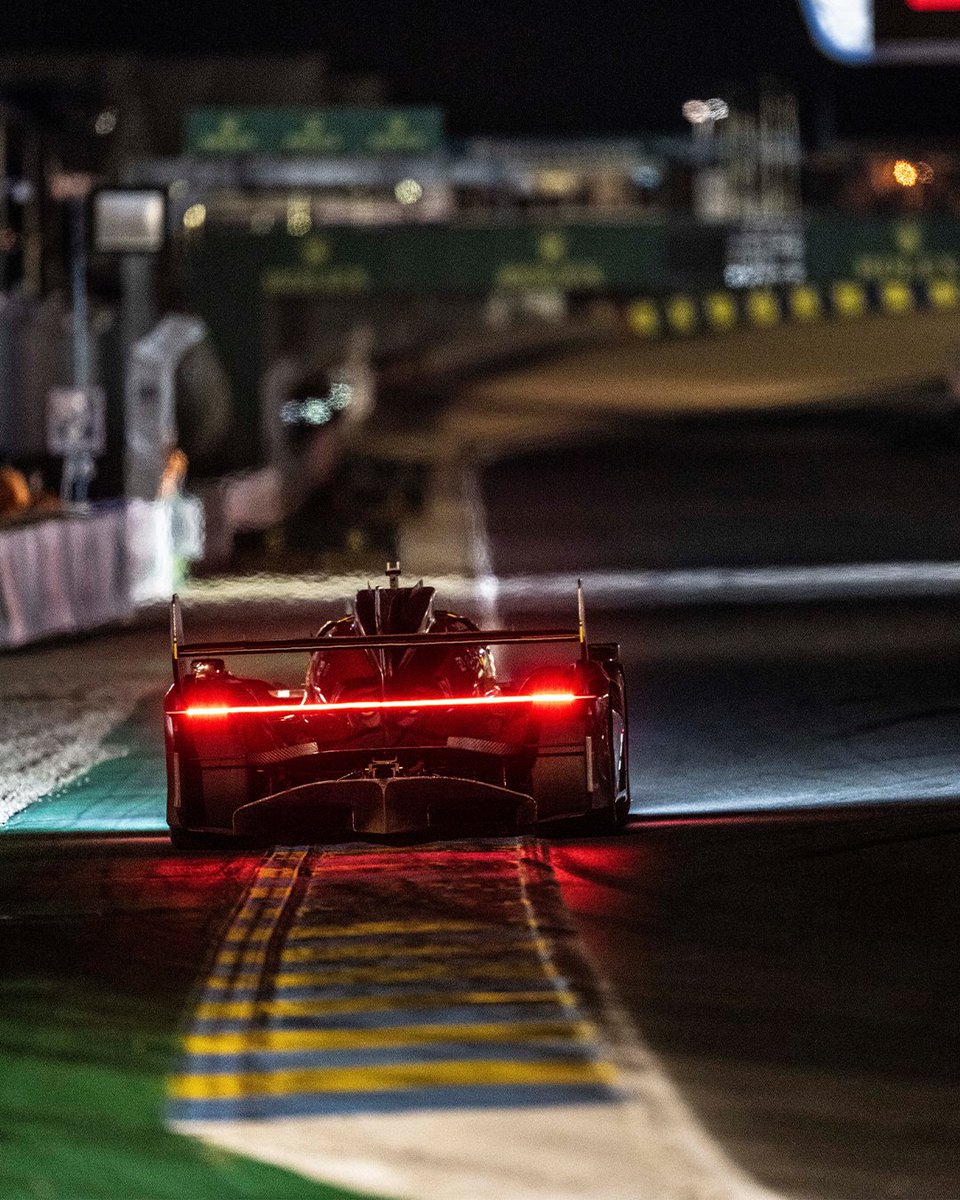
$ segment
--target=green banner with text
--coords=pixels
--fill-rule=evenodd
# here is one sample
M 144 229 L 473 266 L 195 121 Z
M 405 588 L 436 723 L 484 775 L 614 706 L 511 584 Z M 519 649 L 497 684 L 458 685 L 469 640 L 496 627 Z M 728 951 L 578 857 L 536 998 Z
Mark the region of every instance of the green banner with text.
M 808 275 L 811 280 L 854 280 L 866 283 L 882 283 L 890 280 L 923 281 L 960 278 L 960 222 L 950 218 L 927 217 L 888 219 L 825 217 L 811 219 L 807 226 L 807 255 Z
M 272 107 L 208 107 L 188 110 L 185 123 L 185 149 L 187 153 L 210 155 L 264 154 L 306 156 L 337 156 L 403 154 L 434 154 L 443 149 L 445 138 L 443 111 L 439 108 L 421 107 L 388 108 L 330 107 L 302 108 Z
M 581 225 L 456 227 L 424 225 L 369 229 L 341 227 L 321 227 L 298 237 L 277 233 L 259 237 L 237 233 L 205 233 L 188 240 L 188 252 L 191 274 L 220 279 L 231 276 L 242 260 L 267 296 L 445 292 L 472 295 L 525 291 L 604 292 L 654 287 L 662 280 L 665 268 L 664 235 L 659 224 L 596 226 Z

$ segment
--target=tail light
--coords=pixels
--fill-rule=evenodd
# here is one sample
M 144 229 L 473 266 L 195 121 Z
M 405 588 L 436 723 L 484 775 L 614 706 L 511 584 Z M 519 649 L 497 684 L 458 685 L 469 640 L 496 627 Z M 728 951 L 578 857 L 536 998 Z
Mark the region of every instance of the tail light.
M 442 709 L 528 705 L 555 707 L 567 706 L 579 700 L 591 700 L 596 697 L 565 691 L 543 691 L 524 695 L 496 695 L 476 697 L 393 699 L 376 700 L 368 699 L 344 702 L 257 704 L 224 704 L 214 703 L 192 704 L 176 713 L 191 718 L 213 718 L 234 715 L 261 715 L 313 713 L 437 708 Z

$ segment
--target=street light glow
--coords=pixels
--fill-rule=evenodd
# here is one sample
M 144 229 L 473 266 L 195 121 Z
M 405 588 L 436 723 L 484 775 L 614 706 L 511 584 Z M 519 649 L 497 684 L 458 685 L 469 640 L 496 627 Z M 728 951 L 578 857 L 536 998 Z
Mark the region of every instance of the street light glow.
M 205 205 L 201 203 L 197 203 L 188 207 L 183 214 L 182 222 L 185 229 L 190 230 L 195 230 L 201 228 L 206 221 L 207 213 Z
M 896 183 L 903 187 L 912 188 L 917 184 L 919 175 L 916 166 L 912 163 L 906 160 L 897 160 L 894 165 L 893 170 L 893 176 Z
M 712 123 L 729 118 L 729 104 L 720 97 L 714 97 L 706 100 L 691 99 L 683 103 L 681 111 L 685 119 L 693 125 L 698 126 Z
M 423 194 L 423 187 L 417 180 L 410 178 L 399 181 L 394 190 L 397 201 L 404 205 L 410 205 L 415 203 L 421 199 Z
M 687 121 L 694 125 L 701 125 L 711 120 L 711 115 L 708 103 L 702 100 L 692 99 L 685 102 L 682 107 L 682 114 Z

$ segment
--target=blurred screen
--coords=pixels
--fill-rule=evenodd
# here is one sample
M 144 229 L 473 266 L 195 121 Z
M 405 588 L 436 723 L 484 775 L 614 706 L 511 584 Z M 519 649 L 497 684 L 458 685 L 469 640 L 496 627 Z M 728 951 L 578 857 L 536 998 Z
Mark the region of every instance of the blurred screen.
M 156 253 L 162 245 L 165 231 L 165 194 L 161 189 L 105 188 L 95 193 L 93 201 L 94 247 L 100 253 Z

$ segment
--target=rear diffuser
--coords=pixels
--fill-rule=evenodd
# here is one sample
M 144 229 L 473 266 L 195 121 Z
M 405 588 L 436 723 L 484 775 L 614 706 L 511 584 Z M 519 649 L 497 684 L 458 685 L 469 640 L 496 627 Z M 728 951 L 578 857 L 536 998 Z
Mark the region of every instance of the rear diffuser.
M 411 776 L 377 779 L 328 780 L 299 785 L 242 806 L 233 814 L 234 833 L 288 839 L 317 837 L 346 832 L 362 834 L 400 834 L 461 827 L 481 828 L 508 826 L 516 828 L 535 823 L 538 811 L 532 796 L 473 779 L 435 776 Z

